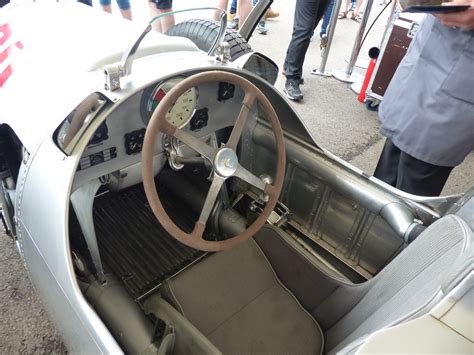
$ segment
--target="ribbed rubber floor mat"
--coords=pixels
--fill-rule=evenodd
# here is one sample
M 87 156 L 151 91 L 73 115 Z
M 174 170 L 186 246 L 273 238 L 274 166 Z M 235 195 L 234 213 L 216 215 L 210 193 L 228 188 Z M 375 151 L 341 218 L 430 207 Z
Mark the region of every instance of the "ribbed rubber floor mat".
M 103 261 L 116 275 L 122 279 L 126 288 L 130 291 L 134 298 L 138 298 L 169 277 L 198 258 L 204 253 L 188 247 L 180 243 L 167 234 L 156 219 L 148 204 L 143 188 L 139 185 L 116 194 L 110 193 L 96 198 L 94 202 L 94 222 L 100 251 Z M 180 212 L 180 222 L 189 215 L 181 211 L 173 211 L 167 208 L 167 212 L 171 215 Z M 191 226 L 195 223 L 191 220 L 185 220 L 185 224 Z

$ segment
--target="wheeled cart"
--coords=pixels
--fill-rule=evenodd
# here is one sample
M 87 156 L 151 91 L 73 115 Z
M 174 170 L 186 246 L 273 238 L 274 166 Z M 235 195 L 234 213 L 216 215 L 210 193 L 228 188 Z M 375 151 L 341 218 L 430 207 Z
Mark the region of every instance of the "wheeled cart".
M 366 107 L 370 110 L 376 110 L 385 93 L 388 86 L 393 77 L 398 66 L 405 55 L 418 28 L 425 14 L 400 13 L 396 10 L 391 21 L 382 42 L 381 49 L 374 72 L 369 83 L 366 95 Z

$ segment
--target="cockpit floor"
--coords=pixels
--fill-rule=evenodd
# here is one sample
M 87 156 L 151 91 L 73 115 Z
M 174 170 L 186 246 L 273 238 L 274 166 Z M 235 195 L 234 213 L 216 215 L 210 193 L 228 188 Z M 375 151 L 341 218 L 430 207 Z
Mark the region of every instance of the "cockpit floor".
M 101 257 L 106 267 L 122 280 L 125 286 L 134 298 L 138 300 L 151 292 L 165 279 L 181 270 L 204 254 L 204 253 L 188 247 L 180 243 L 170 236 L 160 225 L 148 204 L 142 185 L 138 185 L 116 193 L 107 193 L 95 198 L 94 205 L 94 223 Z M 180 208 L 179 210 L 165 204 L 165 208 L 171 217 L 179 217 L 180 224 L 193 225 L 190 215 Z

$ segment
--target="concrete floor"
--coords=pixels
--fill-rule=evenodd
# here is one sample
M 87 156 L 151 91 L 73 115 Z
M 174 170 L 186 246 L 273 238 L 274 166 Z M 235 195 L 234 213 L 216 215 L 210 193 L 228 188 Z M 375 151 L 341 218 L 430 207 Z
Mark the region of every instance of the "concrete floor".
M 358 101 L 348 85 L 334 79 L 310 75 L 310 70 L 319 66 L 320 59 L 319 40 L 316 35 L 309 48 L 304 67 L 305 84 L 302 88 L 306 97 L 302 103 L 293 103 L 294 107 L 319 145 L 324 147 L 368 173 L 372 174 L 383 144 L 383 138 L 378 131 L 379 125 L 376 113 L 368 111 Z M 5 353 L 64 353 L 66 350 L 40 303 L 28 278 L 11 240 L 4 235 L 0 235 L 0 312 L 0 352 Z M 295 0 L 276 1 L 274 8 L 282 13 L 278 19 L 267 22 L 268 34 L 263 36 L 257 34 L 249 41 L 254 50 L 263 52 L 281 66 L 291 35 L 292 22 Z M 332 49 L 328 61 L 327 70 L 345 69 L 349 58 L 358 24 L 349 18 L 338 21 Z M 462 165 L 454 170 L 443 192 L 445 194 L 461 192 L 473 186 L 474 154 L 471 154 Z M 374 26 L 361 51 L 360 58 L 366 58 L 368 47 L 379 46 L 387 20 L 388 8 Z M 148 12 L 145 2 L 132 2 L 135 21 L 147 21 Z M 372 12 L 369 24 L 382 7 L 376 0 Z M 187 4 L 185 0 L 175 0 L 175 8 L 183 7 Z M 281 90 L 285 81 L 281 75 L 276 85 Z M 200 5 L 212 4 L 212 0 L 201 0 Z

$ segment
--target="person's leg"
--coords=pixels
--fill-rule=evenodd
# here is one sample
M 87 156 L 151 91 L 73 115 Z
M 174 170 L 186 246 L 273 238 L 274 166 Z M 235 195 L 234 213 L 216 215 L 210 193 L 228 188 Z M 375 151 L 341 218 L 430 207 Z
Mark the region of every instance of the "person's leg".
M 103 11 L 110 13 L 112 13 L 111 0 L 100 0 L 100 5 Z
M 216 7 L 225 11 L 227 11 L 228 5 L 228 0 L 217 0 Z M 214 16 L 214 21 L 220 21 L 220 13 L 219 11 L 215 11 Z
M 397 181 L 398 172 L 398 168 L 399 164 L 401 151 L 392 142 L 389 138 L 387 138 L 380 156 L 373 176 L 381 180 L 394 187 L 396 187 Z
M 227 11 L 228 5 L 228 0 L 217 0 L 217 2 L 216 7 L 221 9 Z
M 453 168 L 434 165 L 419 160 L 401 151 L 396 187 L 401 190 L 412 194 L 424 196 L 439 196 Z
M 285 74 L 287 79 L 285 85 L 284 92 L 289 99 L 297 101 L 303 99 L 303 95 L 299 87 L 302 83 L 302 70 L 305 57 L 311 38 L 318 23 L 322 17 L 327 6 L 328 0 L 297 0 L 296 5 L 294 18 L 292 38 L 288 47 L 283 68 Z
M 341 10 L 338 15 L 338 19 L 341 19 L 346 18 L 349 10 L 349 6 L 350 2 L 349 0 L 343 0 L 341 6 Z
M 172 11 L 172 0 L 156 0 L 156 3 L 150 2 L 150 9 L 151 17 L 153 18 L 162 14 Z M 175 20 L 174 15 L 169 15 L 163 17 L 156 21 L 154 21 L 152 25 L 154 30 L 164 33 L 175 24 Z
M 230 13 L 235 14 L 236 14 L 237 10 L 237 0 L 232 0 L 231 5 L 229 11 Z
M 237 0 L 232 0 L 231 3 L 230 8 L 227 14 L 227 19 L 228 23 L 230 23 L 234 20 L 237 15 Z
M 335 3 L 335 0 L 330 0 L 327 8 L 325 12 L 324 11 L 323 21 L 321 27 L 320 38 L 321 38 L 326 35 L 327 35 L 327 28 L 330 22 L 330 21 L 333 11 Z
M 302 69 L 304 60 L 310 41 L 316 22 L 317 11 L 319 3 L 319 0 L 297 0 L 295 10 L 292 37 L 287 50 L 284 67 L 287 79 L 301 79 L 302 75 Z
M 161 12 L 157 7 L 156 2 L 155 4 L 154 0 L 151 0 L 150 2 L 149 0 L 150 14 L 151 19 L 153 19 L 161 14 Z M 161 21 L 160 19 L 153 21 L 152 26 L 154 30 L 158 32 L 162 32 Z
M 122 17 L 129 20 L 132 20 L 132 13 L 130 4 L 130 0 L 116 0 L 119 8 L 121 12 Z M 105 1 L 109 1 L 111 0 L 107 0 Z M 100 0 L 102 1 L 104 0 Z
M 237 16 L 239 19 L 239 26 L 242 26 L 246 19 L 252 8 L 252 4 L 250 0 L 238 0 L 237 5 Z
M 259 22 L 257 26 L 257 31 L 258 33 L 263 35 L 267 34 L 266 24 L 265 19 L 265 17 L 262 17 L 262 18 Z M 252 4 L 254 8 L 257 4 L 259 0 L 253 0 L 252 3 Z
M 353 11 L 351 18 L 356 21 L 359 22 L 361 22 L 362 19 L 359 12 L 360 12 L 360 9 L 364 3 L 364 0 L 357 0 L 356 3 L 356 5 Z

